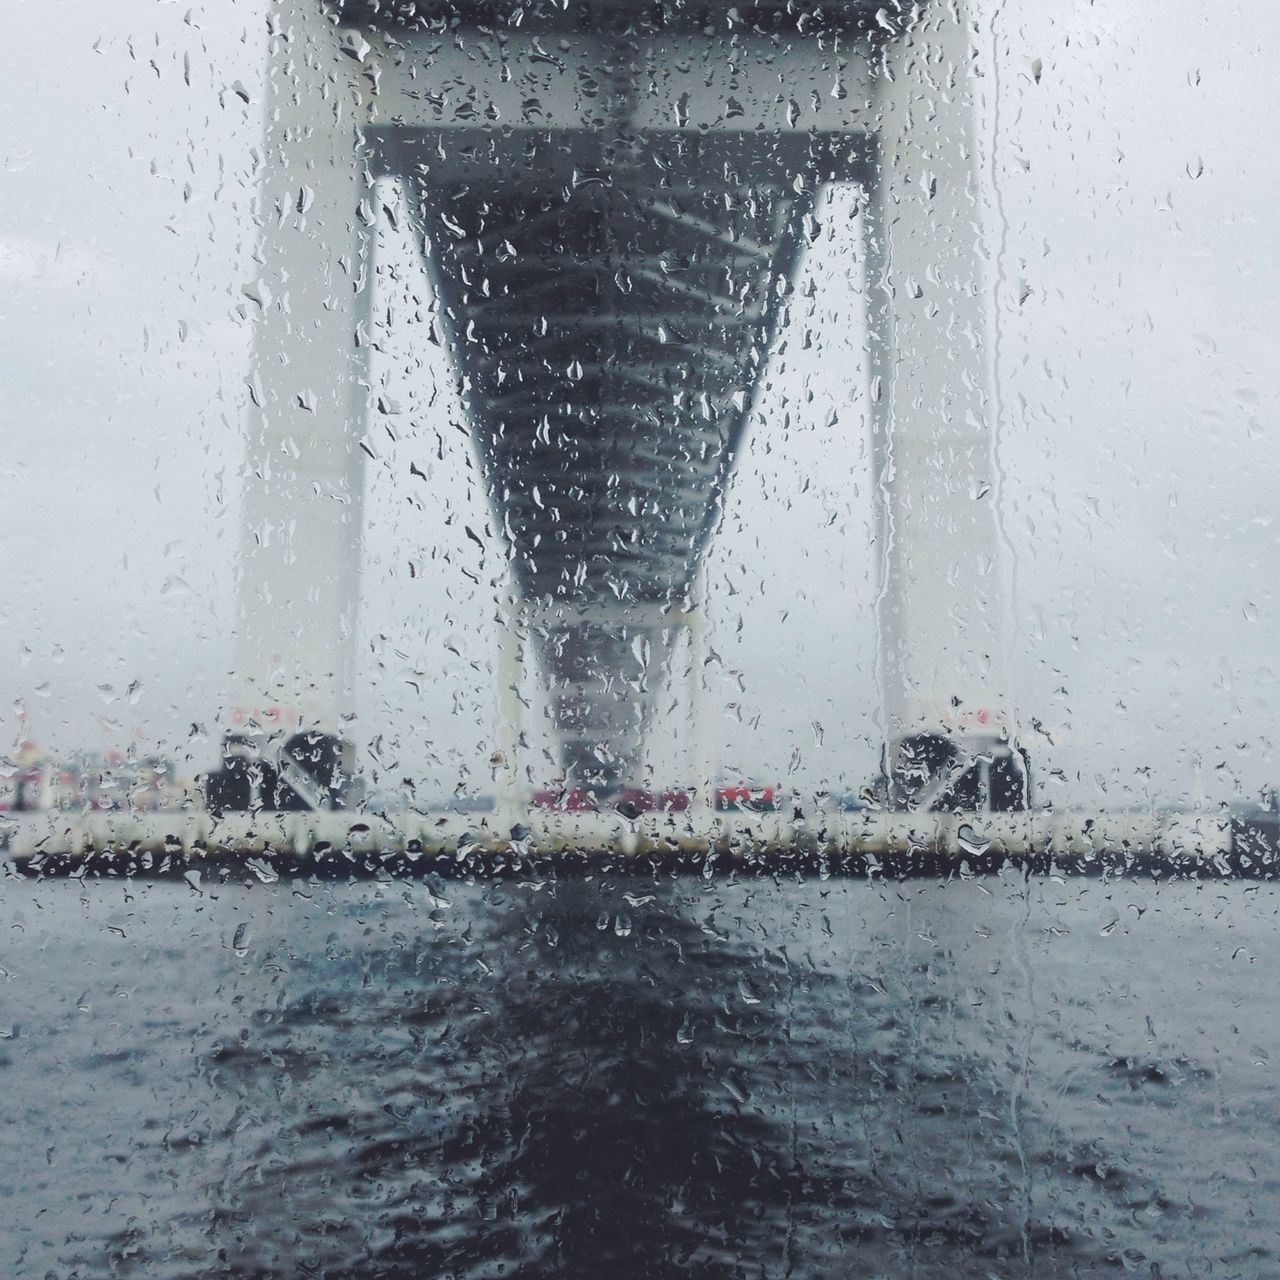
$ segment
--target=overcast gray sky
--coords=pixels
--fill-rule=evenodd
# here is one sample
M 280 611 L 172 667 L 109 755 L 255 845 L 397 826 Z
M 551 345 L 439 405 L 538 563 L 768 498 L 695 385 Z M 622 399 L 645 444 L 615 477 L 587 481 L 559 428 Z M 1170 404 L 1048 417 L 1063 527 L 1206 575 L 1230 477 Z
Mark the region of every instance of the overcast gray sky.
M 1280 7 L 1150 0 L 1012 0 L 977 7 L 998 51 L 997 189 L 1004 233 L 1001 266 L 1003 522 L 1015 552 L 1015 691 L 1047 798 L 1093 804 L 1188 796 L 1200 760 L 1206 792 L 1224 798 L 1277 780 L 1273 724 L 1280 705 L 1278 570 L 1280 238 L 1277 233 Z M 0 509 L 5 583 L 0 605 L 0 740 L 13 741 L 24 706 L 31 736 L 51 749 L 152 742 L 205 766 L 214 749 L 192 726 L 212 730 L 227 691 L 248 322 L 241 290 L 253 280 L 253 153 L 261 134 L 262 0 L 10 0 L 0 67 L 0 110 L 6 123 L 0 171 Z M 872 548 L 859 312 L 848 199 L 835 197 L 766 391 L 713 558 L 718 754 L 729 771 L 812 786 L 858 784 L 870 775 L 876 749 Z M 487 519 L 447 368 L 409 347 L 392 318 L 378 375 L 408 407 L 370 468 L 360 722 L 380 776 L 484 783 L 492 736 L 492 590 L 501 563 L 459 534 Z M 388 305 L 424 289 L 407 244 L 385 228 L 383 295 Z M 677 765 L 678 711 L 659 731 L 656 758 Z M 406 548 L 430 571 L 408 579 Z M 814 346 L 790 340 L 808 325 Z

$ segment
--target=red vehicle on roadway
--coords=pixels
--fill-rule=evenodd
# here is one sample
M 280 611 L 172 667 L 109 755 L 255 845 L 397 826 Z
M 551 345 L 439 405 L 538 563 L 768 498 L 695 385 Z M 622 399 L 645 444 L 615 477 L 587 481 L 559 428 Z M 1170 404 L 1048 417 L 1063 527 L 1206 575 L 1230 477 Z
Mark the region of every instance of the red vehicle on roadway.
M 690 797 L 686 790 L 669 789 L 658 792 L 636 787 L 625 787 L 611 793 L 598 793 L 588 788 L 576 787 L 563 789 L 547 788 L 537 791 L 533 797 L 533 806 L 561 812 L 596 812 L 603 808 L 612 807 L 626 817 L 634 819 L 647 812 L 680 812 L 689 809 Z
M 715 807 L 717 811 L 741 810 L 756 812 L 767 812 L 776 811 L 779 806 L 779 788 L 773 785 L 753 786 L 744 782 L 737 784 L 722 784 L 716 788 Z

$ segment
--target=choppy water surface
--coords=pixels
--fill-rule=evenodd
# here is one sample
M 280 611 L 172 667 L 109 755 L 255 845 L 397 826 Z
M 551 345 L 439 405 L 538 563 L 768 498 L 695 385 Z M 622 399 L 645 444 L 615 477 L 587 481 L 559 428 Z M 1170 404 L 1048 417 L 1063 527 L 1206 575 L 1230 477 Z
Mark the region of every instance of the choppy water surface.
M 628 876 L 483 884 L 403 882 L 241 884 L 4 882 L 0 1031 L 5 1143 L 0 1175 L 0 1274 L 16 1277 L 756 1277 L 1273 1276 L 1280 1273 L 1280 1129 L 1272 1063 L 1279 1060 L 1277 890 L 1265 885 L 1032 880 L 1009 876 L 956 884 Z

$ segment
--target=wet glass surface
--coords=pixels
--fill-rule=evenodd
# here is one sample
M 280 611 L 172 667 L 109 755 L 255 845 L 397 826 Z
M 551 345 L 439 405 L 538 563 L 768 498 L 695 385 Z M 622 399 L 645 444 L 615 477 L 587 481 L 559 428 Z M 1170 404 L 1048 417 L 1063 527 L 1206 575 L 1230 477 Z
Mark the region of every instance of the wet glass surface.
M 1273 1279 L 1280 1274 L 1280 1115 L 1273 1084 L 1280 863 L 1280 362 L 1279 148 L 1280 4 L 1065 0 L 8 0 L 0 67 L 0 353 L 0 1280 L 462 1280 L 659 1277 L 916 1280 Z
M 1276 889 L 1265 884 L 1026 879 L 1014 874 L 961 883 L 607 874 L 559 880 L 237 884 L 9 883 L 4 902 L 6 1160 L 0 1176 L 4 1253 L 13 1276 L 277 1277 L 598 1276 L 1264 1276 L 1273 1274 L 1280 1240 L 1269 1210 L 1280 1178 L 1270 1064 L 1280 1047 L 1274 1008 Z

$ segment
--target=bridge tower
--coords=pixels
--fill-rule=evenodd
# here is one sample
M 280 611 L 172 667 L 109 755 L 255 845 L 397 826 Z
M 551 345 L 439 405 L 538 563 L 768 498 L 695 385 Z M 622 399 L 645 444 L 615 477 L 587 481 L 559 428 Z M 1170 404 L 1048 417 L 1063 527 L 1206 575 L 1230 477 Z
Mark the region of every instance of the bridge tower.
M 824 184 L 855 184 L 861 192 L 878 528 L 880 668 L 890 799 L 929 806 L 969 792 L 1008 732 L 998 624 L 1003 615 L 993 492 L 994 406 L 972 25 L 965 0 L 747 0 L 269 0 L 270 58 L 261 171 L 259 273 L 241 554 L 233 735 L 299 804 L 341 803 L 350 767 L 340 748 L 352 706 L 372 261 L 373 181 L 398 178 L 437 297 L 437 337 L 450 346 L 494 510 L 509 546 L 527 652 L 536 655 L 566 773 L 582 783 L 614 784 L 632 778 L 670 651 L 689 620 L 697 580 Z

